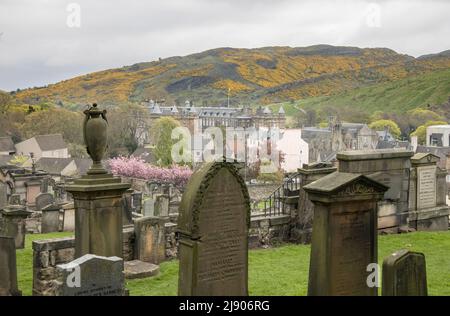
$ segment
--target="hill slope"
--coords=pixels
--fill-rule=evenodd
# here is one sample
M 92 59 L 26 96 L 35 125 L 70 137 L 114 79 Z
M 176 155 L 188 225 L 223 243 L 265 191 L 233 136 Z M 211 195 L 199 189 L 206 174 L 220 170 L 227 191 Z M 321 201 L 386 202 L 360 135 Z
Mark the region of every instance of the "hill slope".
M 345 107 L 350 108 L 358 108 L 369 113 L 379 110 L 387 112 L 402 113 L 415 108 L 430 105 L 442 104 L 446 102 L 450 96 L 450 69 L 445 69 L 419 75 L 391 82 L 383 83 L 355 89 L 331 96 L 326 96 L 309 98 L 295 102 L 293 106 L 299 106 L 302 108 L 321 108 L 329 106 Z M 291 113 L 292 104 L 284 104 L 287 109 L 287 114 Z M 275 108 L 280 105 L 274 105 Z
M 187 99 L 193 100 L 198 104 L 205 102 L 216 105 L 226 103 L 229 88 L 232 103 L 267 103 L 301 99 L 334 94 L 368 85 L 397 80 L 437 70 L 450 68 L 450 56 L 444 52 L 419 58 L 399 54 L 391 50 L 383 48 L 364 49 L 353 47 L 338 47 L 326 45 L 318 45 L 304 48 L 278 47 L 251 49 L 219 48 L 183 57 L 175 57 L 92 73 L 39 88 L 27 89 L 14 94 L 19 102 L 35 104 L 47 101 L 54 102 L 66 107 L 70 107 L 96 102 L 106 105 L 115 105 L 126 102 L 140 102 L 149 98 L 157 99 L 164 98 L 169 102 L 183 103 Z

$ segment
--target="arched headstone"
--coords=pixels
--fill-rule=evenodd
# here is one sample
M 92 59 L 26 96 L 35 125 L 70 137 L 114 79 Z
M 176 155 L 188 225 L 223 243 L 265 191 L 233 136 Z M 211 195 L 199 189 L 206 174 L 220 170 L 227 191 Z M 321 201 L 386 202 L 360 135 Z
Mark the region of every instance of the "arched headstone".
M 245 184 L 232 163 L 221 162 L 207 163 L 192 175 L 183 195 L 179 210 L 178 226 L 180 267 L 179 272 L 179 295 L 196 296 L 241 296 L 248 295 L 248 230 L 250 219 L 250 211 L 249 196 Z

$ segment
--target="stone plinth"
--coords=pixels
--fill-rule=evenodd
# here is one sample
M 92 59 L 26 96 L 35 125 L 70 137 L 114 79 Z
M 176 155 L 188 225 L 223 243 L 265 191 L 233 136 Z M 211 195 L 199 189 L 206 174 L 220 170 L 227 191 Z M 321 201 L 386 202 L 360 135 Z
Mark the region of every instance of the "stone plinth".
M 304 187 L 310 200 L 314 203 L 314 213 L 308 295 L 318 296 L 347 295 L 368 295 L 373 296 L 377 295 L 377 288 L 368 286 L 366 282 L 368 275 L 367 268 L 370 263 L 377 263 L 377 201 L 382 198 L 388 188 L 384 185 L 359 174 L 335 172 L 320 179 Z
M 409 175 L 411 164 L 410 158 L 413 156 L 414 152 L 402 149 L 381 149 L 377 150 L 362 150 L 343 152 L 337 154 L 338 163 L 340 172 L 345 172 L 362 174 L 389 187 L 379 205 L 378 229 L 397 232 L 401 228 L 407 228 L 408 224 L 408 205 Z
M 16 249 L 23 249 L 25 246 L 26 224 L 25 220 L 32 212 L 26 210 L 24 206 L 16 205 L 10 205 L 0 210 L 0 212 L 2 215 L 2 220 L 0 230 L 0 235 L 11 237 L 15 239 L 15 245 Z
M 123 252 L 122 227 L 123 223 L 122 196 L 125 191 L 130 188 L 130 184 L 125 183 L 121 183 L 121 179 L 108 174 L 90 174 L 78 179 L 72 184 L 66 186 L 66 191 L 73 195 L 75 210 L 75 257 L 78 258 L 86 254 L 94 254 L 100 256 L 110 257 L 112 256 L 123 257 Z

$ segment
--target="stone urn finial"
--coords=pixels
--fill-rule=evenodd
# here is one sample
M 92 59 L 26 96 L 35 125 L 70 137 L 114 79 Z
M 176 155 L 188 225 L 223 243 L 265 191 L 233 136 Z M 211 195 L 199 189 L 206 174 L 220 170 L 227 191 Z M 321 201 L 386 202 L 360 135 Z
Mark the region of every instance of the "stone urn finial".
M 83 124 L 83 133 L 84 141 L 86 146 L 87 152 L 93 161 L 93 164 L 86 174 L 106 174 L 107 172 L 104 168 L 101 162 L 106 151 L 107 147 L 107 131 L 108 123 L 106 117 L 106 110 L 99 110 L 95 102 L 90 108 L 84 111 L 85 117 Z

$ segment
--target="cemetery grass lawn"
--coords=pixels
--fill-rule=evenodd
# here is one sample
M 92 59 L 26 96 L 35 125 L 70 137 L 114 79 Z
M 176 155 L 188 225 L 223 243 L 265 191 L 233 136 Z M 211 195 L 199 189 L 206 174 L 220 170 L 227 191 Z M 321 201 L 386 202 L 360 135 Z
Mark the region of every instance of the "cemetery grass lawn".
M 286 244 L 275 248 L 251 250 L 249 254 L 249 289 L 250 295 L 306 295 L 308 278 L 310 245 L 298 245 Z M 419 232 L 406 234 L 388 235 L 379 236 L 378 240 L 380 269 L 384 258 L 395 251 L 403 248 L 424 253 L 426 257 L 428 286 L 429 295 L 441 295 L 450 296 L 450 231 L 445 232 Z M 127 280 L 127 287 L 130 291 L 130 295 L 168 296 L 177 294 L 178 260 L 161 263 L 159 276 L 137 280 Z M 31 295 L 32 281 L 32 257 L 31 240 L 35 240 L 69 236 L 72 233 L 55 233 L 43 235 L 26 235 L 26 248 L 17 252 L 19 286 L 24 295 Z

